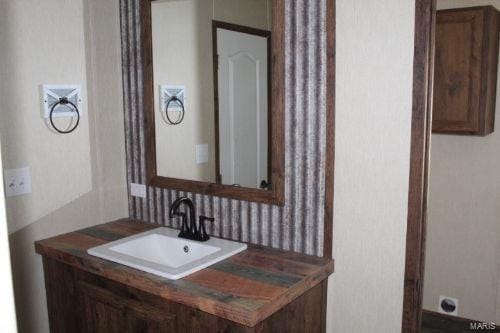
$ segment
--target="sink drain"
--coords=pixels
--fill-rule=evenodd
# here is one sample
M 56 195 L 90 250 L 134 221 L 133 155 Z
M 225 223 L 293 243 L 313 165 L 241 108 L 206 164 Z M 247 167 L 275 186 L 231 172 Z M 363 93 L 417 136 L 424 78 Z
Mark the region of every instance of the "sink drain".
M 185 253 L 188 253 L 189 252 L 189 248 L 186 244 L 186 247 L 185 245 L 183 249 Z

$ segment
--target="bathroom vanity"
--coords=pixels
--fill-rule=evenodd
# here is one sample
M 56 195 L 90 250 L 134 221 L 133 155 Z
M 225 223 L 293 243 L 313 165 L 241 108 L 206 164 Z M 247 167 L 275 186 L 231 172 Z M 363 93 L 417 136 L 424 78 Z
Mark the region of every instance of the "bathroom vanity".
M 328 0 L 321 6 L 295 6 L 294 1 L 184 1 L 128 0 L 121 7 L 122 58 L 130 217 L 146 222 L 129 219 L 115 221 L 36 242 L 36 250 L 43 258 L 50 328 L 54 332 L 324 332 L 326 321 L 327 278 L 333 271 L 332 250 L 334 130 L 333 93 L 322 97 L 319 86 L 333 92 L 334 40 L 334 1 Z M 111 244 L 101 247 L 101 256 L 89 249 L 158 228 L 157 222 L 184 230 L 177 222 L 187 217 L 204 219 L 207 225 L 197 239 L 203 241 L 209 236 L 218 235 L 247 242 L 247 248 L 224 259 L 217 251 L 218 261 L 186 275 L 166 271 L 164 277 L 155 274 L 148 265 L 129 267 L 130 261 L 114 262 L 118 256 L 107 257 Z M 171 239 L 158 245 L 157 251 L 169 257 L 196 249 L 180 243 L 174 234 L 157 234 Z M 151 253 L 155 246 L 141 235 L 133 246 L 129 239 L 120 244 L 122 250 Z M 285 70 L 285 51 L 289 49 L 296 64 Z M 286 92 L 285 77 L 298 86 L 294 93 Z M 283 251 L 249 243 L 269 244 L 298 252 Z M 286 140 L 287 123 L 292 124 L 288 130 L 295 133 Z M 296 45 L 309 52 L 292 51 Z M 186 202 L 178 212 L 176 202 Z M 147 266 L 151 269 L 149 273 L 140 269 Z M 294 19 L 285 19 L 288 12 Z M 209 256 L 205 250 L 197 252 Z
M 159 226 L 128 219 L 123 219 L 35 242 L 36 251 L 43 256 L 43 260 L 50 326 L 52 332 L 277 332 L 325 332 L 326 290 L 327 278 L 333 271 L 333 260 L 251 245 L 244 251 L 202 270 L 177 280 L 171 280 L 92 256 L 86 252 L 90 248 L 156 228 Z

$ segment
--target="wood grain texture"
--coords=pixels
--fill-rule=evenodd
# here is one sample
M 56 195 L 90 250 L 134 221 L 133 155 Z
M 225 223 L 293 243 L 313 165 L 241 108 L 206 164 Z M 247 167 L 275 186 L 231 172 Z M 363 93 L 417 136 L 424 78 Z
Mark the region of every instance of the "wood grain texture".
M 269 179 L 272 185 L 270 190 L 240 187 L 219 183 L 172 178 L 157 174 L 156 157 L 155 127 L 154 95 L 151 14 L 151 0 L 140 0 L 141 10 L 141 30 L 143 81 L 143 87 L 145 123 L 145 145 L 146 179 L 148 185 L 160 188 L 164 188 L 218 196 L 227 198 L 279 205 L 284 205 L 284 178 L 285 168 L 284 137 L 284 85 L 285 81 L 284 66 L 284 26 L 285 13 L 284 0 L 273 0 L 273 21 L 271 44 L 271 59 L 269 59 L 271 66 L 272 84 L 271 88 L 272 94 L 270 108 L 270 133 L 268 145 L 272 151 L 270 162 L 271 165 Z M 262 30 L 248 28 L 254 34 Z M 216 109 L 219 102 L 216 100 Z
M 332 258 L 333 226 L 334 179 L 335 140 L 335 47 L 335 0 L 327 0 L 327 13 L 326 17 L 327 41 L 327 89 L 326 96 L 327 100 L 326 109 L 326 145 L 325 176 L 324 222 L 324 235 L 323 256 L 327 258 Z
M 498 12 L 493 6 L 484 6 L 443 10 L 437 11 L 436 34 L 436 54 L 434 78 L 433 124 L 432 122 L 433 133 L 441 133 L 479 135 L 487 135 L 493 131 L 496 96 L 496 89 L 499 45 L 498 38 Z
M 240 324 L 252 327 L 294 300 L 308 290 L 319 284 L 333 272 L 333 260 L 257 246 L 249 246 L 249 249 L 217 264 L 179 280 L 170 280 L 91 256 L 85 252 L 88 248 L 154 228 L 155 225 L 127 219 L 123 219 L 36 242 L 35 247 L 37 252 L 47 258 L 53 259 L 79 269 L 131 287 L 167 300 L 182 304 Z
M 207 333 L 211 332 L 226 333 L 274 333 L 278 332 L 297 333 L 309 332 L 308 333 L 325 332 L 324 323 L 325 319 L 322 300 L 324 282 L 316 285 L 266 319 L 251 327 L 240 324 L 179 303 L 173 302 L 157 296 L 79 269 L 44 256 L 44 269 L 51 282 L 47 289 L 47 296 L 51 301 L 48 305 L 51 332 L 71 333 L 88 332 L 125 333 L 147 332 L 178 333 Z
M 429 155 L 429 147 L 431 127 L 432 94 L 434 47 L 435 14 L 436 0 L 417 0 L 415 4 L 415 24 L 413 78 L 410 160 L 407 227 L 405 265 L 403 305 L 402 322 L 402 333 L 415 333 L 420 332 L 423 290 L 425 233 Z
M 140 20 L 142 63 L 142 76 L 144 123 L 146 168 L 146 176 L 148 181 L 152 181 L 157 176 L 156 151 L 155 113 L 154 108 L 154 77 L 152 35 L 151 0 L 140 0 Z
M 58 269 L 52 269 L 50 259 L 44 257 L 43 262 L 45 286 L 46 291 L 49 322 L 51 332 L 74 332 L 74 325 L 79 322 L 78 313 L 82 313 L 83 309 L 81 303 L 75 301 L 76 288 L 73 277 L 73 272 L 69 266 L 65 266 Z M 60 320 L 61 316 L 65 320 Z
M 175 315 L 169 313 L 161 309 L 141 301 L 120 296 L 104 288 L 79 280 L 76 284 L 83 297 L 83 308 L 84 317 L 80 318 L 82 320 L 81 325 L 82 330 L 91 333 L 103 333 L 118 332 L 122 333 L 145 332 L 176 332 L 176 326 Z

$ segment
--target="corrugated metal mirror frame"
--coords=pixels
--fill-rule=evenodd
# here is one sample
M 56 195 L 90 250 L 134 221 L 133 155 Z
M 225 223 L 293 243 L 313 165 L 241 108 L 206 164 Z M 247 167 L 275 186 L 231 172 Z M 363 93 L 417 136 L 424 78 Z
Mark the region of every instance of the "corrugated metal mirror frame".
M 331 237 L 333 182 L 333 122 L 334 0 L 276 0 L 285 2 L 285 206 L 278 206 L 255 203 L 148 186 L 146 199 L 129 196 L 129 215 L 133 218 L 163 225 L 178 227 L 178 221 L 168 219 L 168 209 L 173 200 L 182 195 L 190 196 L 195 204 L 197 213 L 215 217 L 216 221 L 208 230 L 212 235 L 319 256 L 331 254 Z M 145 140 L 143 102 L 143 76 L 141 61 L 141 41 L 140 0 L 120 0 L 122 40 L 122 51 L 127 167 L 128 183 L 146 184 Z

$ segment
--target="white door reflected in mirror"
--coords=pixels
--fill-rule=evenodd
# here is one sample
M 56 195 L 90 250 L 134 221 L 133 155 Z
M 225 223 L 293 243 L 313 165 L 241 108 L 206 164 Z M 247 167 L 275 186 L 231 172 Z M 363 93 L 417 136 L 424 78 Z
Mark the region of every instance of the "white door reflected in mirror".
M 260 187 L 261 181 L 267 181 L 268 173 L 268 118 L 267 61 L 268 43 L 266 37 L 259 36 L 221 28 L 217 28 L 217 50 L 219 57 L 218 83 L 219 93 L 219 121 L 220 177 L 223 184 L 237 184 L 244 187 Z

